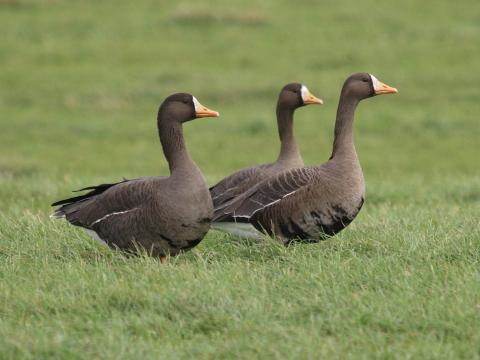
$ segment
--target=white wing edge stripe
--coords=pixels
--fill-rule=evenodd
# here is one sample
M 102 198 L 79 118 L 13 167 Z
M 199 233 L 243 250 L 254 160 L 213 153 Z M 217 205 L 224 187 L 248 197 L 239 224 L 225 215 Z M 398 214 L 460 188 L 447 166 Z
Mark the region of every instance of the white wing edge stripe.
M 96 220 L 91 224 L 90 223 L 90 227 L 102 221 L 111 216 L 116 215 L 127 213 L 137 209 L 138 208 L 136 208 L 128 210 L 119 212 L 114 212 L 106 215 L 101 218 Z
M 280 201 L 285 198 L 293 194 L 299 190 L 297 189 L 293 191 L 282 196 L 282 198 L 275 200 L 257 209 L 249 215 L 243 216 L 235 216 L 235 214 L 233 214 L 233 217 L 240 217 L 249 219 L 250 218 L 257 212 Z
M 281 201 L 284 198 L 282 197 L 283 198 L 279 199 L 267 204 L 264 206 L 257 209 L 253 212 L 252 213 L 250 216 L 251 217 L 257 212 L 266 208 L 267 207 L 272 205 L 276 203 Z
M 215 196 L 212 196 L 212 200 L 216 199 L 224 195 L 233 190 L 238 188 L 238 186 L 230 188 L 223 192 Z
M 235 214 L 231 217 L 236 218 L 244 218 L 248 219 L 251 217 L 247 215 L 235 215 Z

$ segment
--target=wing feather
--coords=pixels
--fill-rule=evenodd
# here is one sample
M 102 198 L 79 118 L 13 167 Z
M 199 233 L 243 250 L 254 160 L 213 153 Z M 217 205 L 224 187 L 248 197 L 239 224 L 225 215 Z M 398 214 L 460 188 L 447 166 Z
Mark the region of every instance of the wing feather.
M 153 178 L 142 178 L 133 180 L 124 180 L 117 183 L 107 184 L 103 184 L 96 186 L 91 186 L 83 189 L 91 191 L 86 194 L 56 202 L 52 206 L 62 205 L 53 213 L 52 218 L 58 218 L 65 217 L 71 224 L 87 228 L 89 228 L 106 218 L 113 215 L 126 213 L 137 209 L 149 198 L 148 193 L 151 188 L 149 184 Z
M 269 165 L 261 165 L 247 168 L 240 170 L 225 178 L 209 189 L 213 200 L 214 207 L 224 204 L 236 197 L 263 180 L 268 175 L 266 170 Z
M 255 213 L 272 205 L 280 201 L 284 198 L 292 195 L 302 188 L 308 185 L 315 178 L 316 172 L 314 167 L 305 167 L 303 168 L 293 169 L 282 173 L 276 176 L 269 178 L 258 184 L 254 187 L 233 199 L 227 203 L 215 208 L 213 221 L 217 222 L 228 221 L 240 221 L 251 218 Z

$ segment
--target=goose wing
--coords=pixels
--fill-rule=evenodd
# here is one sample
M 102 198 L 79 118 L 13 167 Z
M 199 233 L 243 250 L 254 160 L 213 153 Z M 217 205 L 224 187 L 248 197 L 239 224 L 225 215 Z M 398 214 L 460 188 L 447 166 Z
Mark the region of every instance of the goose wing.
M 266 179 L 254 187 L 233 199 L 227 203 L 215 208 L 213 222 L 227 222 L 231 221 L 246 222 L 257 212 L 267 208 L 287 197 L 291 196 L 312 182 L 315 177 L 317 170 L 313 167 L 304 167 L 287 171 L 276 176 Z
M 238 171 L 225 178 L 209 189 L 213 201 L 214 207 L 221 206 L 249 189 L 264 179 L 266 175 L 265 171 L 266 165 L 257 166 L 246 168 Z
M 65 217 L 71 224 L 89 229 L 94 225 L 111 216 L 118 214 L 122 214 L 136 210 L 144 204 L 148 200 L 151 187 L 151 178 L 140 178 L 142 179 L 124 180 L 117 183 L 105 184 L 83 188 L 77 191 L 90 190 L 88 193 L 53 203 L 52 206 L 60 206 L 52 215 L 53 218 L 60 218 Z

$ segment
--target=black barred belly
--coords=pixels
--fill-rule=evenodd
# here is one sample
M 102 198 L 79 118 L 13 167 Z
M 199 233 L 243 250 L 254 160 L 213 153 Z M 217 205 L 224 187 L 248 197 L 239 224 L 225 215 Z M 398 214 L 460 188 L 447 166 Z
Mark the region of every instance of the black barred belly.
M 313 210 L 304 214 L 303 219 L 283 217 L 278 222 L 267 226 L 268 223 L 266 219 L 260 215 L 257 219 L 253 219 L 252 223 L 257 229 L 266 233 L 271 236 L 279 236 L 289 241 L 298 240 L 308 242 L 317 242 L 328 238 L 338 233 L 350 224 L 359 212 L 363 205 L 364 200 L 362 197 L 360 202 L 357 206 L 353 206 L 349 208 L 342 206 L 331 206 L 330 208 Z

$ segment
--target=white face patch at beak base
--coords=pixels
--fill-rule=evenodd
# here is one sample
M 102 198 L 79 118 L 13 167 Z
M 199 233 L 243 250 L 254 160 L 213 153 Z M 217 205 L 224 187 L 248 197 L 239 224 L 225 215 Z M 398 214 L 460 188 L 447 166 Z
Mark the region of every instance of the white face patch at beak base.
M 192 99 L 194 104 L 195 112 L 201 111 L 200 110 L 202 107 L 198 100 L 192 95 Z
M 381 83 L 380 82 L 374 75 L 370 74 L 369 75 L 371 78 L 374 90 L 374 91 L 378 91 L 380 89 L 381 85 L 380 85 Z
M 302 85 L 301 88 L 301 96 L 304 103 L 308 100 L 308 95 L 310 94 L 308 88 L 304 85 Z

